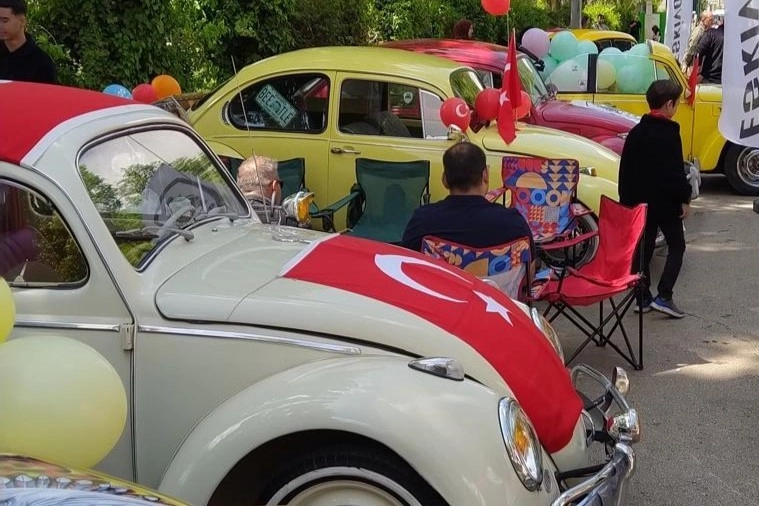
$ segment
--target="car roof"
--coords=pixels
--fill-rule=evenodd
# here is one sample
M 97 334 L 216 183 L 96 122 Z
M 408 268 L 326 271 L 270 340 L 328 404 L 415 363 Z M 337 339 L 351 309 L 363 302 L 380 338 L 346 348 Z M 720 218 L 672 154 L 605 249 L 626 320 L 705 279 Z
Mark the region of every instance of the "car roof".
M 41 153 L 68 131 L 81 125 L 89 120 L 120 113 L 126 110 L 155 110 L 156 108 L 126 99 L 98 92 L 54 85 L 8 81 L 0 81 L 0 102 L 2 109 L 0 116 L 0 160 L 20 164 L 26 157 L 33 158 L 33 153 Z
M 388 42 L 382 45 L 428 54 L 437 55 L 459 61 L 466 60 L 466 65 L 472 65 L 476 64 L 483 65 L 487 64 L 502 70 L 508 57 L 508 47 L 490 43 L 471 40 L 445 39 L 413 39 Z M 517 52 L 518 57 L 527 56 L 520 52 Z
M 427 79 L 433 81 L 443 79 L 447 82 L 451 72 L 462 65 L 444 59 L 402 50 L 373 46 L 353 46 L 351 47 L 324 47 L 303 49 L 277 55 L 249 65 L 240 70 L 239 76 L 243 82 L 263 74 L 290 69 L 313 71 L 339 71 L 407 76 L 414 67 L 423 66 L 423 72 L 413 72 L 413 77 Z
M 619 39 L 637 42 L 634 36 L 628 33 L 619 31 L 609 30 L 581 29 L 574 29 L 554 28 L 547 31 L 551 38 L 561 31 L 570 31 L 576 36 L 578 40 L 586 40 L 595 41 L 613 39 Z

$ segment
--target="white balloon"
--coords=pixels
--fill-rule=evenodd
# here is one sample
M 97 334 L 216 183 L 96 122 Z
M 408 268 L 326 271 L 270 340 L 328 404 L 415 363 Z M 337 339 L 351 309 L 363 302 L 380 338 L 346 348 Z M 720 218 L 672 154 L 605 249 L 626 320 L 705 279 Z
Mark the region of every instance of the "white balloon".
M 548 34 L 544 30 L 537 28 L 532 28 L 523 33 L 521 46 L 529 51 L 538 58 L 542 58 L 549 53 L 550 47 L 550 39 Z
M 550 75 L 548 79 L 550 83 L 555 84 L 560 92 L 586 92 L 588 76 L 587 67 L 580 62 L 573 59 L 561 63 Z

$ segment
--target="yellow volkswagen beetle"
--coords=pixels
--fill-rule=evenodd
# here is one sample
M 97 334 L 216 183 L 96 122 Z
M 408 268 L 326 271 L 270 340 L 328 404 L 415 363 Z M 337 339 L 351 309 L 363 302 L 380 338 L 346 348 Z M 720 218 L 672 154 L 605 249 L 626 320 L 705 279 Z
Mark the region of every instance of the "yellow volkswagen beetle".
M 677 82 L 686 90 L 674 118 L 680 125 L 684 157 L 695 164 L 702 172 L 724 172 L 731 186 L 737 193 L 745 195 L 759 195 L 759 150 L 730 143 L 719 133 L 718 124 L 722 101 L 722 85 L 699 84 L 694 91 L 690 91 L 687 77 L 682 71 L 670 49 L 663 44 L 648 40 L 649 55 L 612 54 L 604 57 L 616 67 L 620 64 L 627 65 L 637 60 L 638 70 L 622 83 L 619 79 L 607 88 L 600 88 L 598 79 L 588 79 L 585 90 L 579 93 L 575 91 L 563 93 L 559 88 L 559 98 L 566 100 L 580 100 L 601 107 L 612 106 L 639 115 L 648 111 L 645 95 L 645 91 L 654 79 L 667 79 Z M 574 59 L 588 69 L 587 76 L 598 75 L 598 65 L 599 59 L 597 55 L 584 55 Z M 695 97 L 691 106 L 688 99 L 695 91 Z
M 586 40 L 594 42 L 600 51 L 607 48 L 614 47 L 623 51 L 628 50 L 637 43 L 635 37 L 628 33 L 618 31 L 608 30 L 582 29 L 573 29 L 568 30 L 573 33 L 579 41 Z M 549 37 L 553 37 L 557 33 L 562 30 L 549 31 Z
M 253 152 L 280 160 L 301 157 L 305 158 L 307 187 L 315 193 L 319 206 L 327 205 L 348 194 L 355 179 L 355 161 L 357 157 L 394 161 L 425 159 L 431 162 L 431 200 L 438 200 L 447 194 L 441 182 L 443 152 L 457 140 L 441 122 L 439 112 L 442 102 L 449 97 L 461 97 L 472 107 L 483 86 L 474 70 L 443 58 L 382 47 L 326 47 L 300 50 L 271 57 L 248 66 L 209 96 L 195 104 L 189 112 L 190 121 L 199 133 L 215 146 L 225 145 L 247 157 Z M 495 124 L 467 129 L 464 135 L 486 151 L 491 172 L 491 186 L 498 184 L 502 157 L 518 155 L 576 159 L 585 170 L 580 180 L 578 195 L 582 202 L 597 212 L 602 193 L 617 199 L 618 155 L 598 144 L 573 134 L 519 123 L 517 139 L 508 146 L 500 137 Z

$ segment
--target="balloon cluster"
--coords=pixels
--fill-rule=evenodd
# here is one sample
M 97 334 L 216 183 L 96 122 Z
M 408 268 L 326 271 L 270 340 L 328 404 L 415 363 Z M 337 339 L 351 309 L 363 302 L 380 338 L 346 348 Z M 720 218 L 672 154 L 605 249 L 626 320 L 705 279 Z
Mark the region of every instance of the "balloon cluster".
M 605 49 L 599 53 L 597 46 L 591 41 L 579 41 L 571 31 L 560 31 L 552 38 L 543 30 L 534 27 L 523 34 L 522 47 L 544 61 L 544 68 L 541 74 L 545 80 L 557 86 L 560 91 L 585 91 L 588 78 L 587 54 L 598 54 L 596 69 L 596 87 L 600 90 L 608 90 L 616 84 L 616 91 L 622 93 L 644 93 L 654 77 L 654 70 L 649 59 L 649 50 L 647 44 L 637 44 L 626 52 L 612 47 Z
M 163 74 L 154 78 L 151 83 L 143 83 L 138 85 L 130 92 L 127 88 L 120 84 L 110 84 L 104 88 L 103 92 L 112 95 L 134 100 L 143 103 L 152 103 L 167 97 L 178 95 L 182 93 L 180 85 L 173 77 Z
M 470 126 L 472 115 L 471 109 L 463 99 L 457 97 L 446 99 L 440 107 L 440 120 L 448 127 L 455 126 L 462 131 L 466 131 Z M 476 96 L 474 109 L 479 120 L 488 121 L 497 119 L 501 105 L 501 94 L 507 92 L 493 88 L 485 88 Z M 529 114 L 532 106 L 531 97 L 522 89 L 520 106 L 514 110 L 514 119 L 522 119 Z
M 6 342 L 15 322 L 15 307 L 9 285 L 0 276 L 0 452 L 20 454 L 61 463 L 76 467 L 92 467 L 105 457 L 118 442 L 126 422 L 127 408 L 126 393 L 117 372 L 105 358 L 92 348 L 76 340 L 57 336 L 26 336 Z

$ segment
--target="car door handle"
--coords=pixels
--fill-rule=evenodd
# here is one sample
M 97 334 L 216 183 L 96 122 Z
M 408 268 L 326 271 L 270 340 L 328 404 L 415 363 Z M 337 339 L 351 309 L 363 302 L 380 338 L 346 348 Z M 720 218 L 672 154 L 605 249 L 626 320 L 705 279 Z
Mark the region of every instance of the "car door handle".
M 361 152 L 350 148 L 346 148 L 334 147 L 330 149 L 333 154 L 361 154 Z

